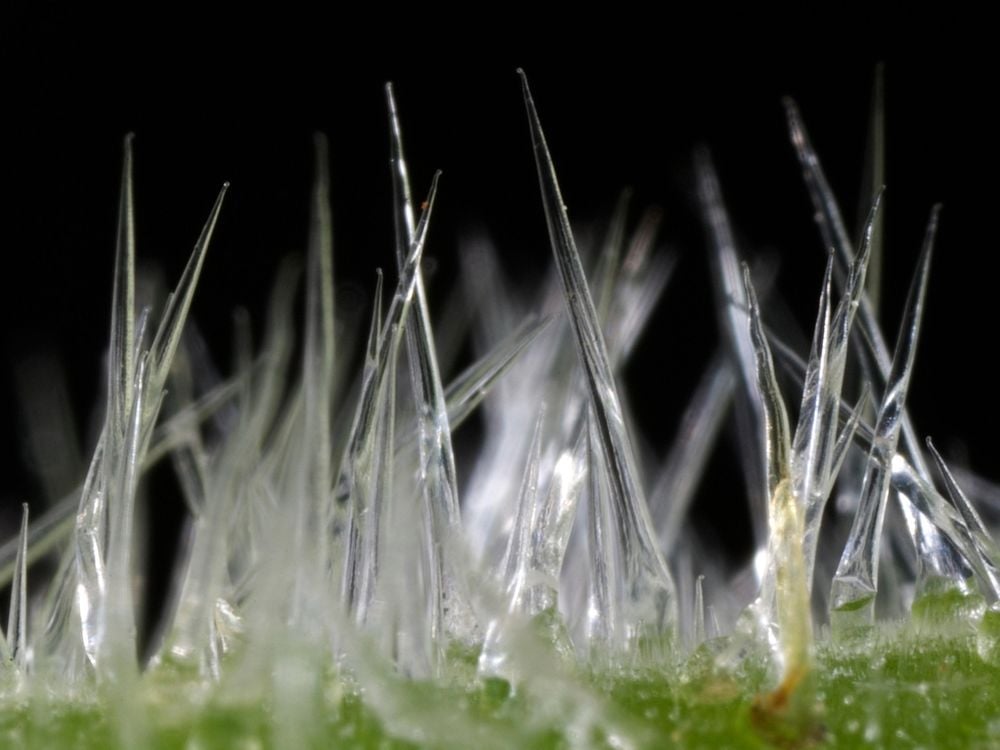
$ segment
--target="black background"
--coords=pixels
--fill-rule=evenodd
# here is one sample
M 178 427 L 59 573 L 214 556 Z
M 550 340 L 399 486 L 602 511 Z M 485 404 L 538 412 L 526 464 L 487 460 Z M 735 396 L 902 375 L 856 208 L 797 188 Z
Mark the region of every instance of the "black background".
M 101 359 L 107 337 L 122 135 L 135 131 L 137 226 L 140 259 L 158 264 L 167 279 L 177 279 L 221 182 L 233 182 L 191 312 L 224 365 L 230 349 L 232 309 L 245 304 L 260 331 L 266 297 L 280 258 L 304 249 L 314 130 L 330 135 L 336 270 L 344 294 L 367 295 L 377 266 L 393 268 L 388 139 L 382 85 L 395 81 L 415 193 L 422 195 L 435 168 L 444 171 L 428 254 L 436 269 L 430 286 L 440 293 L 455 277 L 460 240 L 483 231 L 495 240 L 511 278 L 533 284 L 551 261 L 516 68 L 527 70 L 574 224 L 600 232 L 622 187 L 635 188 L 633 221 L 643 206 L 659 205 L 664 213 L 661 242 L 678 250 L 680 262 L 664 301 L 627 373 L 642 428 L 655 451 L 664 451 L 683 405 L 718 338 L 710 295 L 706 248 L 693 191 L 691 152 L 698 143 L 710 146 L 746 254 L 769 251 L 782 261 L 777 287 L 806 330 L 811 328 L 823 265 L 822 249 L 786 131 L 781 96 L 795 97 L 848 220 L 856 217 L 874 67 L 885 61 L 888 133 L 885 326 L 891 340 L 931 205 L 945 206 L 910 405 L 919 429 L 996 480 L 998 401 L 992 356 L 996 341 L 996 116 L 992 68 L 982 60 L 958 59 L 948 44 L 935 38 L 904 54 L 886 44 L 889 32 L 844 35 L 827 47 L 798 32 L 768 39 L 737 29 L 738 43 L 719 38 L 709 25 L 653 25 L 631 16 L 622 28 L 601 18 L 559 39 L 530 38 L 510 18 L 398 20 L 388 16 L 365 26 L 321 20 L 229 17 L 206 30 L 203 16 L 159 17 L 119 30 L 123 17 L 34 9 L 4 27 L 0 287 L 0 505 L 9 528 L 19 501 L 35 499 L 39 488 L 27 464 L 14 368 L 32 356 L 57 354 L 68 371 L 81 440 L 87 440 L 102 386 Z M 723 449 L 700 505 L 703 531 L 740 550 L 746 524 L 741 497 L 726 481 L 736 463 Z M 171 496 L 156 506 L 154 548 L 167 550 L 181 503 Z

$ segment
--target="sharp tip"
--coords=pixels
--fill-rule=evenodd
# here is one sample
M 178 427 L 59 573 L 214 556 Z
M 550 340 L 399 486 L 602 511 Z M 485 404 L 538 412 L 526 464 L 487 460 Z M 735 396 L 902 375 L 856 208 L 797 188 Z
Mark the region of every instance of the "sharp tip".
M 752 320 L 761 316 L 760 307 L 755 288 L 753 283 L 751 270 L 748 262 L 744 260 L 741 263 L 743 278 L 744 289 L 747 297 L 747 303 L 748 313 Z
M 214 228 L 215 223 L 220 215 L 223 203 L 231 184 L 229 181 L 224 181 L 218 193 L 209 216 L 208 225 Z
M 936 448 L 930 436 L 925 437 L 925 443 L 932 457 L 940 472 L 944 477 L 947 480 L 951 479 L 951 473 L 949 468 L 943 457 Z
M 398 119 L 397 108 L 394 91 L 394 86 L 391 81 L 385 83 L 384 89 L 391 122 L 395 123 Z
M 789 96 L 782 97 L 782 104 L 785 110 L 786 117 L 793 141 L 798 145 L 805 143 L 805 131 L 800 112 L 797 104 L 794 99 Z
M 394 88 L 392 82 L 387 82 L 385 86 L 386 98 L 388 113 L 390 137 L 392 160 L 398 162 L 403 161 L 403 152 L 401 127 L 397 105 L 394 94 Z
M 428 191 L 427 196 L 421 206 L 422 213 L 428 214 L 432 210 L 435 203 L 438 190 L 438 185 L 442 172 L 439 168 L 435 172 L 432 178 L 430 187 Z
M 824 271 L 822 295 L 829 297 L 831 285 L 832 274 L 836 256 L 836 252 L 833 248 L 829 248 L 827 254 L 827 262 Z
M 921 252 L 921 258 L 918 262 L 921 266 L 925 266 L 929 263 L 929 259 L 933 252 L 940 219 L 940 204 L 936 204 L 932 209 L 925 232 L 925 236 L 924 245 Z
M 534 108 L 533 100 L 526 73 L 523 68 L 518 68 L 517 73 L 521 79 L 522 89 L 526 102 L 530 108 Z

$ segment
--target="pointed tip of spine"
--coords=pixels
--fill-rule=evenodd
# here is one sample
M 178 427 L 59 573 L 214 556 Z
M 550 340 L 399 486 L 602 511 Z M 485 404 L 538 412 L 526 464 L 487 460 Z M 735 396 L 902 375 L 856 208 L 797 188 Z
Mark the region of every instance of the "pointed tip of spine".
M 932 209 L 925 232 L 925 237 L 915 274 L 914 285 L 918 287 L 921 296 L 919 304 L 922 304 L 926 290 L 939 222 L 940 204 L 936 204 Z
M 522 91 L 528 112 L 533 125 L 537 125 L 538 118 L 527 76 L 523 68 L 518 68 L 517 73 L 520 78 L 522 86 Z
M 784 108 L 788 127 L 791 138 L 796 150 L 800 152 L 800 158 L 804 156 L 803 150 L 811 151 L 811 147 L 809 141 L 798 105 L 793 98 L 789 96 L 782 97 L 782 104 Z
M 214 204 L 210 212 L 208 220 L 206 222 L 206 228 L 210 228 L 209 237 L 214 227 L 220 213 L 225 198 L 232 184 L 228 181 L 224 181 L 218 193 Z
M 832 280 L 836 254 L 835 249 L 829 248 L 827 255 L 827 262 L 825 267 L 820 297 L 820 310 L 816 330 L 814 334 L 814 346 L 821 346 L 827 335 L 827 328 L 830 324 L 832 301 Z M 822 340 L 815 338 L 822 335 Z
M 224 181 L 218 193 L 209 215 L 204 225 L 200 236 L 197 243 L 194 255 L 200 255 L 206 250 L 218 220 L 226 196 L 230 187 L 230 181 Z
M 400 139 L 400 131 L 398 111 L 398 106 L 395 98 L 394 87 L 391 81 L 385 84 L 385 92 L 390 122 L 390 128 L 394 142 Z
M 438 184 L 440 179 L 443 174 L 443 170 L 439 169 L 435 171 L 435 172 L 432 178 L 432 183 L 427 202 L 428 206 L 428 211 L 432 203 L 433 199 L 436 195 L 438 188 Z
M 881 184 L 875 194 L 873 199 L 872 212 L 876 214 L 879 209 L 882 201 L 887 188 L 886 184 Z
M 940 215 L 942 206 L 939 202 L 932 206 L 925 232 L 924 240 L 917 266 L 916 276 L 919 280 L 922 295 L 924 294 L 929 274 L 929 269 L 933 253 L 940 221 Z
M 432 215 L 439 187 L 439 183 L 443 173 L 439 168 L 433 174 L 430 187 L 426 198 L 421 205 L 422 213 L 422 218 L 428 221 Z
M 740 264 L 742 272 L 743 282 L 747 297 L 749 312 L 752 317 L 759 316 L 759 306 L 755 290 L 752 282 L 751 271 L 748 262 L 744 260 Z
M 871 206 L 865 220 L 863 234 L 864 244 L 871 244 L 872 236 L 874 232 L 875 225 L 879 215 L 886 190 L 886 185 L 882 184 L 878 188 L 873 196 Z
M 395 98 L 394 87 L 390 81 L 385 84 L 385 92 L 388 111 L 389 119 L 392 153 L 392 158 L 397 161 L 402 160 L 402 135 L 397 103 Z
M 932 455 L 939 466 L 943 463 L 942 458 L 936 448 L 933 442 L 932 437 L 928 435 L 926 436 L 924 441 L 925 445 L 929 451 Z
M 860 251 L 866 250 L 870 253 L 877 220 L 878 220 L 882 204 L 886 190 L 886 185 L 882 184 L 876 191 L 872 199 L 872 203 L 866 216 L 863 228 L 863 236 Z

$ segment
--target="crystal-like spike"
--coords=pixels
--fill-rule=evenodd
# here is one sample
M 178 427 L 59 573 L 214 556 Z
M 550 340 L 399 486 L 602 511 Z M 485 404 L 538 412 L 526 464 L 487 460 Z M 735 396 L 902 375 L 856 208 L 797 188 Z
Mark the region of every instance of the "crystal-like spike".
M 769 495 L 773 496 L 779 484 L 788 478 L 790 465 L 791 441 L 788 417 L 775 374 L 772 356 L 761 318 L 761 312 L 751 280 L 749 267 L 743 263 L 743 280 L 749 312 L 749 329 L 754 351 L 757 384 L 763 409 L 766 440 L 766 451 L 767 483 Z
M 146 460 L 146 453 L 163 396 L 163 387 L 181 332 L 205 250 L 220 207 L 221 195 L 175 295 L 169 303 L 150 354 L 142 353 L 144 316 L 137 321 L 134 308 L 135 262 L 132 187 L 132 137 L 126 137 L 115 268 L 109 372 L 108 409 L 104 427 L 78 500 L 78 511 L 71 525 L 75 531 L 74 566 L 63 569 L 59 591 L 74 591 L 83 652 L 92 665 L 105 655 L 110 658 L 108 674 L 126 675 L 135 669 L 135 624 L 132 603 L 132 546 L 135 485 Z M 36 556 L 44 553 L 48 542 L 63 533 L 62 518 L 70 513 L 67 501 L 42 518 L 32 533 L 41 540 L 30 552 Z M 47 609 L 53 642 L 61 650 L 68 621 L 62 596 Z M 64 664 L 70 673 L 80 674 L 67 651 Z M 22 566 L 28 562 L 22 554 Z
M 975 527 L 975 522 L 967 518 L 965 522 L 951 510 L 934 489 L 899 452 L 891 456 L 891 464 L 883 467 L 891 473 L 891 486 L 905 507 L 918 514 L 921 523 L 934 525 L 936 533 L 962 555 L 975 570 L 989 590 L 992 591 L 991 575 L 976 567 L 976 559 L 981 557 L 985 566 L 991 558 L 1000 559 L 1000 554 L 991 553 L 993 543 L 988 537 L 983 539 L 983 544 L 972 547 L 972 538 L 963 529 Z M 852 407 L 842 401 L 839 406 L 840 415 L 848 421 L 837 442 L 829 482 L 834 482 L 852 439 L 856 438 L 866 449 L 870 449 L 874 441 L 874 429 L 861 418 L 870 393 L 867 385 L 856 406 Z M 783 361 L 795 377 L 802 381 L 806 365 L 797 355 L 774 338 L 771 342 L 781 354 Z M 956 575 L 961 577 L 961 561 L 955 561 L 953 554 L 949 552 Z
M 374 447 L 378 437 L 378 429 L 384 410 L 382 404 L 388 393 L 380 391 L 380 374 L 378 370 L 383 347 L 399 341 L 398 326 L 384 332 L 382 319 L 383 293 L 383 275 L 381 269 L 377 269 L 371 322 L 369 328 L 362 374 L 362 389 L 357 402 L 359 406 L 367 405 L 366 415 L 356 420 L 348 440 L 348 446 L 357 443 L 358 448 L 345 457 L 346 463 L 341 465 L 334 512 L 341 522 L 333 524 L 336 528 L 346 523 L 346 531 L 342 593 L 344 602 L 349 610 L 355 609 L 355 618 L 362 623 L 366 614 L 357 612 L 360 582 L 364 569 L 362 542 L 368 520 L 366 515 L 372 504 L 371 496 L 379 479 L 374 465 L 378 460 Z M 386 366 L 394 373 L 395 351 L 386 359 Z M 382 339 L 386 332 L 390 337 L 390 344 Z M 368 580 L 366 586 L 374 585 L 374 581 Z M 390 370 L 381 373 L 388 378 Z
M 777 623 L 780 652 L 779 656 L 783 672 L 780 690 L 792 692 L 808 671 L 811 658 L 812 629 L 803 545 L 805 526 L 804 504 L 796 497 L 793 482 L 788 417 L 775 375 L 772 356 L 763 327 L 759 305 L 752 283 L 748 266 L 744 264 L 744 283 L 750 310 L 749 324 L 757 366 L 757 381 L 763 407 L 767 451 L 768 507 L 768 566 L 757 604 L 769 623 Z
M 102 470 L 105 459 L 105 442 L 108 434 L 105 429 L 99 442 L 80 496 L 80 507 L 75 519 L 76 578 L 76 606 L 79 612 L 85 654 L 92 665 L 96 663 L 99 646 L 103 638 L 99 608 L 103 606 L 106 588 L 105 551 L 104 536 L 106 532 L 106 489 Z
M 356 620 L 362 624 L 367 620 L 382 572 L 382 551 L 386 545 L 397 541 L 392 537 L 400 535 L 398 529 L 386 526 L 392 517 L 388 512 L 388 506 L 392 503 L 394 460 L 396 396 L 396 355 L 391 355 L 386 362 L 387 370 L 381 380 L 380 386 L 382 391 L 378 399 L 380 408 L 374 441 L 374 451 L 372 472 L 374 480 L 368 507 L 363 509 L 361 520 L 360 572 L 356 602 Z M 390 345 L 398 344 L 398 338 L 394 336 L 395 331 L 390 331 Z
M 407 350 L 420 434 L 419 445 L 421 479 L 425 500 L 431 510 L 437 553 L 443 557 L 436 566 L 435 578 L 440 578 L 438 595 L 449 602 L 440 607 L 442 631 L 463 641 L 473 638 L 476 627 L 462 580 L 462 571 L 456 569 L 448 554 L 449 539 L 456 536 L 461 523 L 460 518 L 457 478 L 446 402 L 437 360 L 434 339 L 422 276 L 417 269 L 414 311 L 406 326 Z M 395 207 L 397 261 L 402 266 L 407 249 L 414 241 L 413 208 L 407 167 L 404 155 L 401 131 L 392 85 L 387 83 L 386 92 L 390 118 L 392 175 Z
M 624 604 L 621 614 L 626 648 L 632 648 L 644 633 L 660 633 L 675 628 L 677 607 L 675 586 L 655 540 L 655 534 L 637 472 L 632 445 L 625 425 L 620 401 L 604 339 L 579 257 L 551 158 L 524 72 L 520 70 L 543 202 L 552 246 L 590 398 L 594 429 L 605 461 L 616 530 L 622 550 Z
M 148 396 L 148 354 L 144 354 L 138 361 L 132 403 L 130 407 L 130 426 L 123 454 L 113 476 L 106 478 L 115 484 L 109 488 L 108 516 L 109 528 L 107 550 L 107 590 L 105 599 L 97 607 L 98 616 L 104 620 L 98 625 L 101 641 L 97 644 L 99 657 L 104 660 L 105 676 L 112 675 L 120 679 L 137 674 L 137 637 L 132 588 L 133 567 L 132 562 L 136 492 L 144 444 L 144 433 L 148 435 L 144 418 L 146 400 Z
M 374 353 L 378 358 L 366 363 L 363 383 L 340 471 L 338 498 L 354 499 L 352 524 L 360 523 L 359 513 L 367 513 L 378 477 L 374 476 L 375 444 L 378 423 L 384 399 L 386 378 L 390 370 L 389 360 L 396 355 L 401 342 L 403 329 L 413 301 L 419 265 L 437 191 L 439 173 L 434 178 L 425 209 L 418 226 L 410 253 L 402 269 L 398 285 L 380 335 L 369 335 L 369 357 Z M 361 567 L 359 537 L 349 547 L 345 571 L 344 591 L 348 601 L 353 601 Z M 376 309 L 373 313 L 374 322 L 378 321 L 380 304 L 376 300 Z
M 26 633 L 27 611 L 27 573 L 26 569 L 28 540 L 28 525 L 29 511 L 27 503 L 22 503 L 22 517 L 18 539 L 18 552 L 15 564 L 15 573 L 11 587 L 11 593 L 5 647 L 9 652 L 8 656 L 20 672 L 26 667 L 27 654 L 27 638 Z M 5 639 L 0 636 L 0 644 Z
M 834 260 L 832 254 L 828 260 L 812 351 L 806 369 L 799 421 L 793 443 L 795 491 L 805 509 L 805 536 L 803 544 L 806 575 L 810 591 L 820 524 L 836 473 L 834 469 L 839 404 L 841 400 L 849 339 L 858 303 L 862 296 L 871 250 L 871 232 L 881 204 L 881 193 L 873 203 L 866 222 L 865 237 L 858 255 L 852 261 L 841 300 L 831 318 L 831 282 Z
M 903 409 L 912 371 L 923 312 L 936 222 L 935 210 L 909 293 L 886 392 L 880 407 L 858 507 L 852 527 L 833 581 L 830 610 L 834 613 L 851 613 L 844 618 L 860 624 L 870 624 L 874 616 L 874 599 L 877 592 L 877 580 L 881 534 L 886 502 L 891 479 L 891 464 L 899 439 Z
M 797 107 L 791 99 L 785 99 L 785 105 L 791 138 L 803 170 L 804 179 L 816 212 L 815 216 L 825 247 L 835 249 L 843 265 L 849 265 L 853 254 L 852 247 L 841 213 L 809 139 Z M 909 532 L 917 548 L 918 584 L 923 577 L 925 565 L 945 576 L 953 566 L 952 556 L 932 524 L 904 503 L 902 508 Z M 876 367 L 884 382 L 888 383 L 892 361 L 888 347 L 867 295 L 863 294 L 859 297 L 858 314 L 863 334 L 862 340 L 870 353 Z M 926 481 L 930 475 L 923 456 L 918 435 L 905 409 L 901 416 L 903 440 L 911 462 Z M 875 225 L 873 221 L 868 230 L 868 237 L 870 241 Z
M 78 486 L 31 523 L 28 532 L 28 552 L 26 563 L 29 567 L 33 562 L 51 551 L 71 534 L 74 528 L 74 514 L 78 509 L 82 487 Z M 12 580 L 16 570 L 16 558 L 20 548 L 19 538 L 15 537 L 0 545 L 0 587 L 6 586 Z
M 75 523 L 78 573 L 77 603 L 80 608 L 85 651 L 92 664 L 96 662 L 98 651 L 104 638 L 104 612 L 106 587 L 105 558 L 110 484 L 117 464 L 124 453 L 135 383 L 135 248 L 132 170 L 132 134 L 125 137 L 112 303 L 110 350 L 108 368 L 108 405 L 102 437 L 89 469 L 80 498 L 79 509 Z
M 843 367 L 837 372 L 831 372 L 830 362 L 831 334 L 831 288 L 833 257 L 827 263 L 809 360 L 807 366 L 798 422 L 792 444 L 792 475 L 794 479 L 794 492 L 806 515 L 804 547 L 807 569 L 811 569 L 810 548 L 814 549 L 819 525 L 811 526 L 810 520 L 820 518 L 828 495 L 823 492 L 828 484 L 828 477 L 836 435 L 837 420 L 836 406 L 840 398 L 840 383 L 830 383 L 831 375 L 843 374 Z
M 112 297 L 112 323 L 108 373 L 109 381 L 109 420 L 112 427 L 120 436 L 127 430 L 128 412 L 131 405 L 135 366 L 135 237 L 133 183 L 133 134 L 129 133 L 125 138 L 118 220 L 114 278 Z
M 156 394 L 161 391 L 166 381 L 175 352 L 186 320 L 208 248 L 212 238 L 229 185 L 227 181 L 222 186 L 194 248 L 191 256 L 174 291 L 170 296 L 150 348 L 150 394 Z M 153 404 L 148 402 L 147 408 L 152 408 Z

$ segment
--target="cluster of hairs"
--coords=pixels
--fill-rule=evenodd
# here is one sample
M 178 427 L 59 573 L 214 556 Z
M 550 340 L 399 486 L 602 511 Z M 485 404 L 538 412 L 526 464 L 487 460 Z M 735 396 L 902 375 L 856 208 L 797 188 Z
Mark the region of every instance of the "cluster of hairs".
M 628 233 L 625 208 L 616 212 L 603 245 L 579 252 L 526 78 L 524 95 L 555 270 L 533 299 L 505 282 L 492 248 L 482 243 L 466 249 L 464 283 L 481 305 L 474 323 L 475 363 L 446 381 L 456 341 L 468 332 L 457 320 L 432 327 L 420 264 L 437 198 L 437 175 L 420 203 L 412 199 L 396 105 L 388 88 L 397 267 L 385 306 L 380 273 L 366 341 L 356 340 L 363 321 L 336 317 L 326 143 L 318 137 L 299 359 L 294 325 L 299 272 L 289 264 L 277 274 L 265 329 L 257 342 L 244 318 L 237 319 L 235 365 L 226 377 L 215 371 L 187 317 L 227 187 L 221 191 L 180 280 L 157 316 L 137 296 L 131 136 L 125 140 L 103 427 L 84 480 L 75 491 L 30 524 L 26 505 L 20 535 L 0 550 L 3 580 L 11 584 L 10 616 L 0 642 L 2 690 L 84 695 L 95 685 L 118 707 L 124 733 L 141 736 L 140 684 L 172 674 L 190 675 L 195 698 L 221 690 L 251 699 L 270 689 L 289 743 L 317 706 L 315 686 L 331 678 L 358 685 L 391 728 L 425 740 L 438 718 L 453 733 L 455 718 L 408 715 L 399 680 L 446 679 L 456 651 L 475 654 L 478 678 L 502 678 L 581 731 L 600 718 L 600 698 L 573 676 L 575 668 L 666 669 L 704 642 L 717 641 L 720 664 L 752 647 L 767 658 L 777 694 L 787 695 L 807 684 L 820 622 L 847 641 L 875 623 L 875 611 L 901 617 L 923 593 L 953 589 L 983 611 L 1000 601 L 1000 553 L 994 540 L 995 496 L 985 521 L 931 443 L 922 441 L 906 410 L 937 222 L 933 211 L 894 348 L 878 322 L 865 276 L 881 259 L 879 189 L 855 248 L 793 103 L 786 103 L 791 133 L 828 255 L 810 351 L 800 355 L 776 337 L 764 320 L 773 269 L 742 262 L 708 153 L 696 158 L 697 187 L 710 243 L 722 341 L 691 398 L 674 446 L 651 472 L 619 377 L 671 275 L 673 258 L 657 250 L 655 217 Z M 737 415 L 756 552 L 739 578 L 752 586 L 703 585 L 723 577 L 718 565 L 687 531 L 691 501 L 729 415 Z M 189 512 L 171 594 L 148 661 L 138 658 L 136 520 L 145 501 L 143 473 L 164 459 L 172 462 Z M 478 409 L 486 430 L 460 491 L 453 444 L 454 430 Z M 44 556 L 54 561 L 53 574 L 28 600 L 27 567 Z M 792 422 L 778 371 L 801 386 L 797 419 Z

